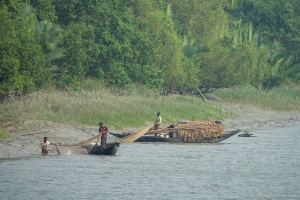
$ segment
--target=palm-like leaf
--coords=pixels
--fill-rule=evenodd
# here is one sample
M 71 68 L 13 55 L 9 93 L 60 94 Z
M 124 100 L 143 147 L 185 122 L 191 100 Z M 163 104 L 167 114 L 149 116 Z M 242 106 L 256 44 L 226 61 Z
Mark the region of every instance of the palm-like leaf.
M 63 52 L 64 53 L 65 52 L 61 49 L 59 48 L 55 48 L 57 49 L 53 49 L 50 53 L 48 53 L 46 57 L 46 61 L 49 62 L 56 59 L 60 58 L 64 56 Z
M 171 17 L 172 16 L 171 9 L 171 4 L 168 4 L 165 11 L 165 15 L 168 17 Z
M 45 29 L 47 22 L 45 21 L 41 21 L 37 23 L 36 30 L 36 40 L 39 41 L 41 33 L 42 33 L 46 30 Z
M 283 80 L 281 81 L 283 81 L 295 74 L 300 73 L 300 64 L 297 64 L 295 65 L 289 69 L 283 74 L 282 78 Z
M 283 59 L 279 62 L 278 66 L 278 70 L 279 72 L 271 74 L 267 81 L 265 82 L 264 89 L 268 91 L 277 86 L 281 85 L 285 80 L 289 78 L 295 74 L 300 73 L 300 64 L 297 64 L 287 69 L 286 68 L 284 72 L 281 66 L 285 66 L 290 60 L 289 59 L 291 58 L 286 58 L 288 59 Z
M 38 21 L 35 15 L 35 9 L 30 6 L 29 4 L 25 3 L 24 3 L 22 8 L 20 12 L 20 15 L 23 21 L 23 22 L 28 29 L 29 30 L 33 32 L 35 31 L 36 27 L 36 25 Z

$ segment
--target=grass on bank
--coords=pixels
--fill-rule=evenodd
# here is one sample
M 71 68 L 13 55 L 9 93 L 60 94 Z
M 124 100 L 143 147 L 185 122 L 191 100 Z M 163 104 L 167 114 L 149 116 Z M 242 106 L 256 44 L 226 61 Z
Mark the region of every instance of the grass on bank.
M 5 115 L 35 119 L 47 120 L 64 123 L 77 124 L 93 125 L 97 126 L 100 120 L 110 127 L 121 129 L 132 127 L 141 127 L 150 122 L 154 122 L 157 112 L 161 112 L 164 124 L 171 123 L 176 123 L 181 120 L 221 120 L 233 116 L 233 114 L 224 109 L 211 105 L 199 98 L 178 95 L 166 96 L 162 96 L 152 91 L 144 89 L 131 89 L 124 90 L 99 88 L 96 90 L 91 88 L 80 91 L 41 91 L 33 93 L 29 95 L 17 98 L 11 97 L 0 104 L 0 113 L 5 113 Z
M 11 118 L 23 117 L 21 118 L 48 120 L 63 123 L 93 125 L 97 126 L 100 120 L 111 128 L 122 129 L 133 127 L 141 127 L 150 122 L 154 122 L 157 111 L 161 112 L 164 124 L 171 123 L 176 123 L 181 120 L 222 120 L 226 118 L 234 117 L 234 114 L 222 108 L 211 105 L 200 98 L 176 95 L 162 96 L 155 92 L 141 87 L 140 88 L 121 90 L 114 88 L 105 88 L 91 82 L 86 85 L 81 91 L 65 91 L 49 90 L 36 92 L 23 97 L 10 97 L 0 104 L 0 113 Z M 226 89 L 218 90 L 213 93 L 224 100 L 254 105 L 266 109 L 278 111 L 284 111 L 299 110 L 300 106 L 300 87 L 285 87 L 275 88 L 269 92 L 260 91 L 250 86 L 242 86 Z
M 300 110 L 300 87 L 298 86 L 290 87 L 292 86 L 284 86 L 277 88 L 275 88 L 268 92 L 258 90 L 251 86 L 239 86 L 226 89 L 216 90 L 213 94 L 227 101 L 236 102 L 254 105 L 264 109 L 278 111 L 285 111 Z
M 11 137 L 10 136 L 10 134 L 5 131 L 1 129 L 0 130 L 0 139 L 3 139 Z

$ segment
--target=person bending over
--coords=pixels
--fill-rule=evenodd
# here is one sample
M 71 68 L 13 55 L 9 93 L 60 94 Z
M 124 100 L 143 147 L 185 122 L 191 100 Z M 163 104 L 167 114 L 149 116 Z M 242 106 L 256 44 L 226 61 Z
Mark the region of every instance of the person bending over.
M 49 142 L 47 137 L 44 137 L 43 143 L 42 141 L 41 143 L 41 147 L 43 155 L 44 154 L 48 154 L 49 153 L 48 146 L 49 145 L 54 145 L 56 144 Z

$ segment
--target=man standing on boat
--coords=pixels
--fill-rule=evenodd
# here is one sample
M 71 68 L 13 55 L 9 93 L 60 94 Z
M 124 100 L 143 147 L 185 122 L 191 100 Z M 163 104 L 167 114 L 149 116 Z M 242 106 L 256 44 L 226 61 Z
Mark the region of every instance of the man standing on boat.
M 160 116 L 160 112 L 158 112 L 157 115 L 156 119 L 154 123 L 154 130 L 155 130 L 159 129 L 159 127 L 162 121 L 162 117 Z M 157 137 L 157 134 L 155 134 L 155 137 Z
M 107 136 L 108 130 L 106 126 L 105 127 L 101 121 L 99 124 L 100 128 L 99 126 L 99 132 L 98 141 L 101 135 L 101 146 L 105 147 L 106 146 Z

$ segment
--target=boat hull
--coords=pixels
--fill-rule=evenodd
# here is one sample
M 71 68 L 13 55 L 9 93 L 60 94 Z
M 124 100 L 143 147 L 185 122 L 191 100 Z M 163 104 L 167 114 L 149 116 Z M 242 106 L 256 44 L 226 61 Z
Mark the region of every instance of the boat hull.
M 114 142 L 116 143 L 111 143 L 109 144 L 105 147 L 99 146 L 101 145 L 95 144 L 94 146 L 89 152 L 89 154 L 102 155 L 115 155 L 117 151 L 119 146 L 120 146 L 120 143 L 118 142 Z
M 185 141 L 178 138 L 172 138 L 156 137 L 151 135 L 147 136 L 143 136 L 134 141 L 135 142 L 162 142 L 181 143 L 218 143 L 240 132 L 240 131 L 238 128 L 237 130 L 222 134 L 221 136 L 214 138 L 204 138 L 200 140 L 196 141 Z M 116 137 L 121 138 L 126 136 L 126 134 L 124 134 L 110 133 Z
M 251 135 L 254 135 L 247 132 L 246 132 L 242 134 L 237 135 L 240 137 L 254 137 Z

